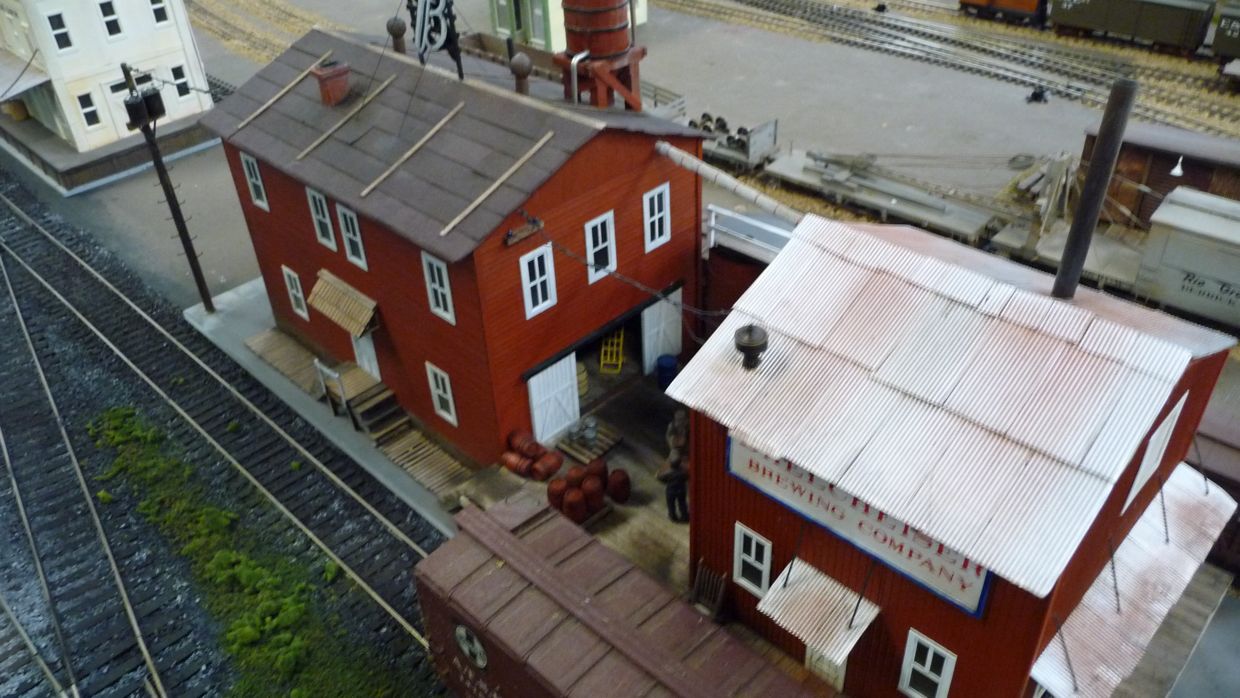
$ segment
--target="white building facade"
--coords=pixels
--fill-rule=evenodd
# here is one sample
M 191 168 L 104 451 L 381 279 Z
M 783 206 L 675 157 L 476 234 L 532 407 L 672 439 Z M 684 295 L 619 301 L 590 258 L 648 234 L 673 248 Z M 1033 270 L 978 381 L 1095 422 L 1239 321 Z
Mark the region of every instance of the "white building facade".
M 561 0 L 489 0 L 493 33 L 502 38 L 512 38 L 517 43 L 554 53 L 563 52 L 567 48 L 565 32 L 564 12 Z M 644 25 L 647 20 L 647 0 L 631 0 L 632 23 L 636 26 Z
M 28 63 L 24 80 L 0 101 L 22 100 L 29 115 L 82 153 L 106 145 L 130 135 L 123 100 L 129 94 L 120 67 L 123 62 L 133 66 L 140 88 L 159 87 L 167 112 L 163 124 L 206 111 L 213 103 L 207 91 L 207 78 L 192 32 L 184 0 L 0 0 L 0 50 L 7 65 L 20 68 Z M 1 88 L 17 78 L 17 71 L 9 67 L 4 74 L 12 73 Z

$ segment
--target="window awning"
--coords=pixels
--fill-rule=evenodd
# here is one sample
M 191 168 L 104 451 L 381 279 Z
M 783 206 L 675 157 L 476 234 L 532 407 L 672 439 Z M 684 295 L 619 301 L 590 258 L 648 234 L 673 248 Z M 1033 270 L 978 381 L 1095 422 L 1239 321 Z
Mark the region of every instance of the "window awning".
M 1186 464 L 1179 464 L 1164 485 L 1167 529 L 1164 525 L 1159 501 L 1153 501 L 1114 554 L 1115 577 L 1108 564 L 1095 580 L 1088 592 L 1062 625 L 1060 638 L 1052 638 L 1034 665 L 1030 676 L 1054 696 L 1110 696 L 1138 664 L 1155 634 L 1181 596 L 1235 510 L 1237 504 L 1219 486 L 1205 483 L 1199 473 Z M 1120 600 L 1118 613 L 1115 599 L 1117 590 Z
M 12 84 L 11 88 L 3 95 L 3 99 L 8 100 L 18 97 L 22 93 L 49 81 L 48 75 L 32 63 L 27 67 L 27 61 L 4 49 L 0 49 L 0 84 L 5 86 Z
M 347 331 L 352 337 L 359 337 L 369 329 L 374 317 L 377 303 L 327 270 L 318 270 L 318 278 L 308 300 L 310 306 Z
M 794 558 L 770 586 L 757 609 L 837 666 L 842 665 L 861 636 L 880 611 L 878 606 L 799 558 Z

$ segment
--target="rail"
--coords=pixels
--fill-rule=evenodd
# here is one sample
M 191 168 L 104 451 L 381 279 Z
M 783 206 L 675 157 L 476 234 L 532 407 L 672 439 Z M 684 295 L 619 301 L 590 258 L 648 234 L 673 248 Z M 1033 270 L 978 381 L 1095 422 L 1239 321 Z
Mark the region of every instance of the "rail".
M 0 256 L 0 272 L 26 345 L 31 355 L 36 373 L 57 424 L 57 428 L 64 444 L 100 546 L 105 555 L 128 621 L 158 696 L 164 698 L 168 695 L 142 631 L 127 588 L 85 478 L 82 468 L 51 389 L 48 383 L 38 351 L 31 337 L 30 332 L 13 287 L 4 260 Z M 27 519 L 23 524 L 28 530 L 30 525 Z M 43 578 L 42 583 L 46 584 L 47 580 Z

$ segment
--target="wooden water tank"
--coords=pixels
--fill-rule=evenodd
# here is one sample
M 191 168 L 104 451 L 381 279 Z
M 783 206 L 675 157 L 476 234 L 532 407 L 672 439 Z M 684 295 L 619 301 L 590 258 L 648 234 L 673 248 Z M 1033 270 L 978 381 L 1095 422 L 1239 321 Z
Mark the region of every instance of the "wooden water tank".
M 630 8 L 628 0 L 565 0 L 562 4 L 564 10 L 567 50 L 568 54 L 577 54 L 583 51 L 589 51 L 589 59 L 601 60 L 622 55 L 632 47 L 630 31 Z

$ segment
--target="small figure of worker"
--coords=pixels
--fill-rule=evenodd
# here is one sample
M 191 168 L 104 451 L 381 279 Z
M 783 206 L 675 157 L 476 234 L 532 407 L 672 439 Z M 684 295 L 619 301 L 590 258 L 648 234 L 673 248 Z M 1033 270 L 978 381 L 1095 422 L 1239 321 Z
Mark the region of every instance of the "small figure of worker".
M 679 451 L 683 453 L 687 445 L 688 433 L 688 415 L 686 410 L 682 409 L 677 409 L 674 414 L 673 419 L 667 426 L 665 436 L 669 453 L 674 450 Z
M 679 449 L 672 449 L 668 456 L 667 460 L 657 475 L 657 479 L 664 483 L 669 519 L 674 522 L 685 523 L 689 522 L 689 514 L 687 502 L 687 482 L 689 478 L 688 472 L 683 462 L 682 453 Z

